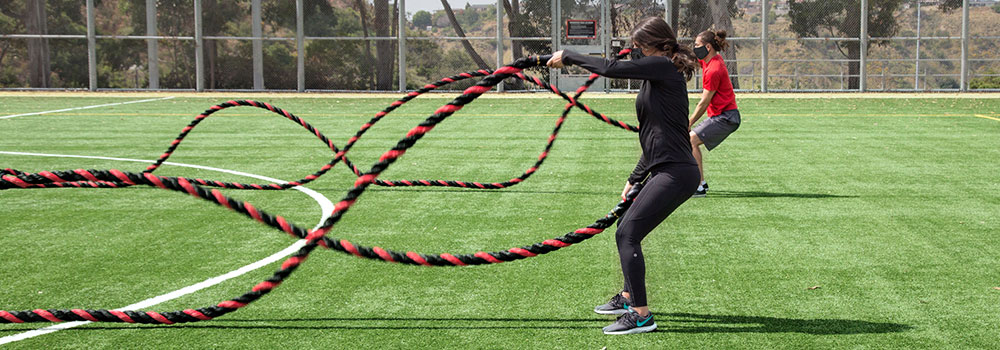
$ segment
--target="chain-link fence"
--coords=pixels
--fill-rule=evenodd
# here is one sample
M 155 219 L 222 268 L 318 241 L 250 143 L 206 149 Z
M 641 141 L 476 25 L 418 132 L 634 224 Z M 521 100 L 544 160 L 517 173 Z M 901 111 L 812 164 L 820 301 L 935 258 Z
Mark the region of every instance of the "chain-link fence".
M 1000 91 L 1000 1 L 991 0 L 452 0 L 290 0 L 9 0 L 0 2 L 0 89 L 191 90 L 387 91 L 412 90 L 449 75 L 472 70 L 493 69 L 516 58 L 567 49 L 604 57 L 628 46 L 631 27 L 645 16 L 663 17 L 675 28 L 683 45 L 690 45 L 694 36 L 707 29 L 726 30 L 731 44 L 723 54 L 736 90 L 747 91 Z M 530 73 L 560 86 L 579 85 L 587 74 L 576 67 L 558 70 L 537 69 Z M 638 89 L 638 81 L 602 78 L 592 90 L 627 91 Z M 508 92 L 536 88 L 511 78 L 500 87 Z M 688 83 L 691 90 L 701 89 L 700 75 Z M 473 82 L 461 82 L 448 87 L 460 90 Z

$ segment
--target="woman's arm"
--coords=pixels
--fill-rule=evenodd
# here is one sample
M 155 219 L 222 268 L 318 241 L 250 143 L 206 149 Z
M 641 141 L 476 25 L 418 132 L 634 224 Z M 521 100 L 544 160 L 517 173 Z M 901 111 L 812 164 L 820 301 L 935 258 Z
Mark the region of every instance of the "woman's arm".
M 547 66 L 554 68 L 561 68 L 565 65 L 577 65 L 589 71 L 606 77 L 613 78 L 645 80 L 661 80 L 669 70 L 676 69 L 666 57 L 649 57 L 637 60 L 624 61 L 612 60 L 584 55 L 567 50 L 554 52 Z
M 644 181 L 648 174 L 648 168 L 646 160 L 643 153 L 642 154 L 635 168 L 628 178 L 628 183 L 635 184 Z
M 712 98 L 716 92 L 715 90 L 703 90 L 700 100 L 692 114 L 689 121 L 689 128 L 694 126 L 695 124 L 701 117 L 704 114 L 708 107 Z

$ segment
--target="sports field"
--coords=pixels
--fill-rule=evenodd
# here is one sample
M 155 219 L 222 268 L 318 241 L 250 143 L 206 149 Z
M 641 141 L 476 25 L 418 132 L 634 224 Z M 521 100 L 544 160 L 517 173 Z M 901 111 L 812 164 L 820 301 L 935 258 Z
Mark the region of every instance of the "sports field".
M 659 327 L 656 333 L 608 337 L 599 330 L 614 319 L 591 312 L 622 287 L 613 228 L 587 241 L 545 255 L 509 263 L 469 267 L 417 267 L 361 259 L 323 249 L 317 250 L 285 283 L 259 301 L 216 320 L 177 325 L 87 324 L 35 336 L 27 332 L 53 324 L 0 324 L 0 347 L 15 349 L 65 348 L 386 348 L 563 349 L 700 348 L 999 348 L 1000 340 L 1000 95 L 762 95 L 738 95 L 743 126 L 716 150 L 705 154 L 710 195 L 687 201 L 644 241 L 650 305 Z M 144 302 L 142 310 L 171 311 L 212 305 L 243 293 L 277 269 L 280 261 L 176 298 L 148 301 L 247 266 L 291 246 L 296 239 L 211 203 L 149 186 L 118 189 L 9 189 L 0 192 L 0 310 L 65 309 L 113 309 Z M 548 240 L 589 224 L 611 210 L 639 154 L 637 136 L 575 110 L 566 122 L 546 163 L 527 181 L 504 190 L 473 190 L 436 187 L 368 189 L 329 236 L 401 251 L 460 254 L 502 250 Z M 127 94 L 0 94 L 0 167 L 29 171 L 110 168 L 139 172 L 160 155 L 194 116 L 217 103 L 251 95 Z M 379 178 L 496 182 L 516 177 L 537 160 L 565 102 L 531 95 L 479 99 L 433 129 Z M 202 122 L 156 174 L 267 184 L 268 180 L 181 165 L 210 167 L 290 181 L 309 175 L 332 158 L 332 152 L 300 126 L 261 109 L 244 107 L 222 110 Z M 282 95 L 256 97 L 300 116 L 340 145 L 395 97 Z M 321 221 L 321 207 L 342 198 L 356 177 L 341 164 L 305 188 L 315 191 L 222 191 L 309 229 Z M 408 131 L 455 94 L 414 99 L 374 126 L 347 155 L 365 170 Z M 634 97 L 586 98 L 581 101 L 612 117 L 634 123 Z

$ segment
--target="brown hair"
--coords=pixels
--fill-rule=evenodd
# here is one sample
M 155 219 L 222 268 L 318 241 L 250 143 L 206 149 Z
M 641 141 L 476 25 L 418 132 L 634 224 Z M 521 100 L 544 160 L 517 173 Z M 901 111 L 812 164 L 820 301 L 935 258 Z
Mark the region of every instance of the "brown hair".
M 698 66 L 697 60 L 690 48 L 679 46 L 676 36 L 671 28 L 662 18 L 656 17 L 648 17 L 639 22 L 632 30 L 632 40 L 642 46 L 660 51 L 666 51 L 668 56 L 673 62 L 678 71 L 684 75 L 686 80 L 690 80 Z
M 707 30 L 700 33 L 697 37 L 699 39 L 704 43 L 708 45 L 712 45 L 713 49 L 718 52 L 725 51 L 729 44 L 726 40 L 727 34 L 726 30 L 711 31 L 713 30 Z

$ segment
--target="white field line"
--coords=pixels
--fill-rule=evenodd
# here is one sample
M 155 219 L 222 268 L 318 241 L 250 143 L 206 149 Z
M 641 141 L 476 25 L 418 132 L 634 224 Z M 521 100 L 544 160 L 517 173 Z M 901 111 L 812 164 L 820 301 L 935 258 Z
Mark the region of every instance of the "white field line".
M 79 107 L 67 108 L 63 109 L 28 113 L 16 114 L 4 116 L 0 116 L 0 119 L 7 119 L 16 117 L 37 115 L 62 112 L 78 110 L 89 109 L 121 105 L 139 103 L 157 101 L 172 99 L 175 97 L 173 96 L 166 96 L 168 97 L 121 102 L 97 105 Z
M 1000 118 L 987 116 L 985 115 L 979 114 L 975 114 L 975 117 L 1000 121 Z
M 114 310 L 130 310 L 146 308 L 210 287 L 239 276 L 277 261 L 295 252 L 305 244 L 305 240 L 299 240 L 288 247 L 263 259 L 222 275 L 210 278 L 202 282 L 116 309 Z M 0 338 L 0 345 L 6 344 L 90 323 L 89 321 L 78 321 L 58 324 Z M 301 186 L 297 186 L 292 188 L 302 192 L 315 199 L 321 208 L 321 217 L 318 224 L 312 229 L 318 229 L 333 210 L 334 206 L 329 199 L 315 191 Z M 80 158 L 135 162 L 152 163 L 152 160 L 145 160 L 122 158 L 72 155 L 65 155 L 19 152 L 0 151 L 1 154 L 48 157 Z M 264 176 L 237 171 L 197 165 L 169 162 L 163 164 L 214 171 L 249 177 L 277 183 L 285 183 L 284 181 Z

